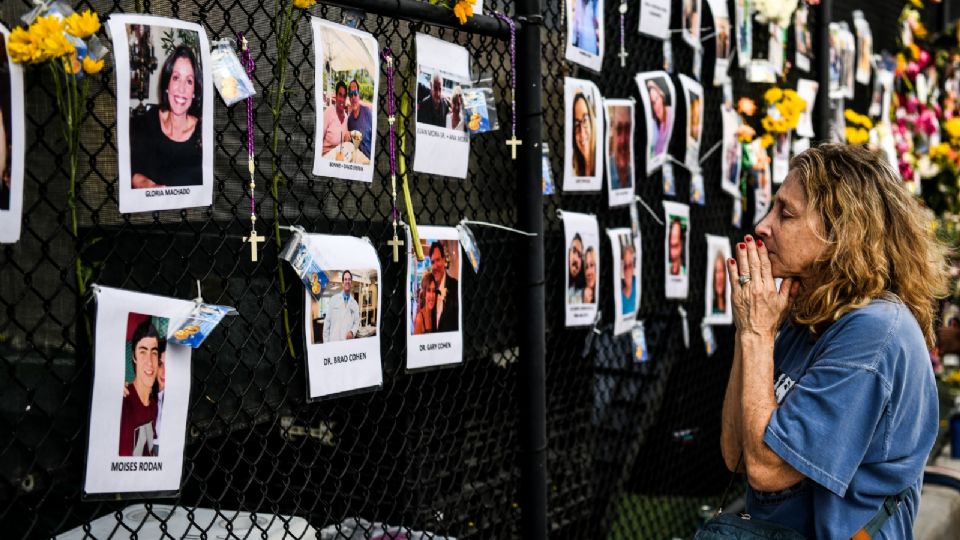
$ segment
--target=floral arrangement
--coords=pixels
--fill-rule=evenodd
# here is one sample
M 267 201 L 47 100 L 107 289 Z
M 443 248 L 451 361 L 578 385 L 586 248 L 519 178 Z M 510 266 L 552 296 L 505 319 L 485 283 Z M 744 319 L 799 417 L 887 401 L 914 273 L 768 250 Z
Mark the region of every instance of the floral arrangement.
M 799 4 L 799 0 L 753 0 L 753 7 L 756 12 L 758 21 L 762 23 L 774 23 L 783 28 L 787 27 L 790 23 L 791 19 Z
M 874 126 L 873 122 L 868 116 L 860 114 L 851 109 L 844 110 L 844 117 L 846 124 L 844 131 L 845 138 L 848 144 L 858 145 L 867 143 L 870 139 L 870 131 Z
M 430 0 L 430 3 L 434 5 L 439 5 L 451 9 L 459 21 L 461 25 L 465 24 L 469 18 L 473 16 L 473 0 Z
M 764 101 L 767 106 L 767 114 L 760 122 L 765 132 L 761 139 L 763 148 L 769 147 L 774 141 L 773 134 L 779 134 L 789 132 L 797 127 L 800 116 L 807 106 L 806 102 L 794 89 L 784 89 L 777 87 L 771 87 L 764 94 Z
M 104 67 L 107 50 L 96 35 L 101 26 L 98 15 L 90 10 L 77 13 L 66 2 L 58 1 L 34 9 L 24 17 L 27 27 L 17 27 L 11 31 L 7 46 L 10 58 L 13 62 L 30 66 L 45 65 L 53 81 L 63 137 L 66 143 L 69 178 L 68 191 L 68 204 L 71 214 L 71 231 L 74 237 L 78 238 L 78 228 L 76 198 L 76 180 L 80 148 L 81 125 L 87 106 L 90 78 L 86 76 L 98 74 Z M 83 266 L 79 254 L 74 262 L 79 295 L 85 294 L 92 270 Z

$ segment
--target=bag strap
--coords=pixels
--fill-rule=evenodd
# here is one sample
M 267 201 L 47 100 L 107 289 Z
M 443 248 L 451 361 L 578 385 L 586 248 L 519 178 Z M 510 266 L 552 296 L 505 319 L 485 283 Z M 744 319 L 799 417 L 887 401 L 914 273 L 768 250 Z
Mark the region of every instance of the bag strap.
M 909 486 L 902 491 L 895 495 L 887 497 L 877 513 L 869 520 L 867 524 L 853 535 L 852 540 L 871 540 L 879 531 L 885 523 L 897 510 L 902 502 L 905 500 L 910 488 Z
M 722 514 L 724 506 L 726 505 L 728 495 L 737 477 L 737 474 L 743 464 L 744 454 L 741 452 L 737 465 L 731 475 L 730 481 L 725 489 L 723 494 L 715 516 Z

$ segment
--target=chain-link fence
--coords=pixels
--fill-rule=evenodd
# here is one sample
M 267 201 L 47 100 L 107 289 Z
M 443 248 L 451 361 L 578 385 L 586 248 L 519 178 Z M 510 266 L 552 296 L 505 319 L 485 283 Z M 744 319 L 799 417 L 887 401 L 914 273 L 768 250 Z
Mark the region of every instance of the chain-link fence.
M 26 70 L 27 158 L 23 232 L 18 243 L 0 248 L 0 519 L 4 537 L 47 537 L 109 514 L 116 518 L 119 536 L 133 534 L 148 520 L 167 521 L 165 504 L 185 508 L 201 530 L 200 509 L 211 509 L 236 537 L 266 537 L 265 530 L 296 515 L 318 529 L 353 518 L 458 538 L 505 538 L 519 536 L 519 438 L 518 329 L 523 311 L 513 292 L 522 252 L 516 235 L 495 229 L 475 228 L 483 258 L 479 272 L 463 271 L 464 363 L 451 369 L 409 373 L 404 370 L 405 263 L 392 263 L 388 145 L 379 142 L 372 185 L 312 176 L 314 65 L 309 25 L 304 20 L 297 30 L 290 58 L 290 88 L 284 102 L 278 157 L 284 179 L 275 198 L 270 195 L 269 110 L 262 94 L 256 98 L 259 224 L 272 224 L 275 207 L 283 225 L 301 225 L 309 231 L 370 237 L 383 264 L 381 326 L 384 385 L 378 391 L 306 404 L 302 343 L 302 295 L 294 275 L 284 266 L 286 290 L 279 288 L 276 244 L 272 237 L 254 264 L 242 239 L 248 228 L 244 107 L 215 106 L 215 203 L 207 208 L 134 214 L 118 213 L 115 79 L 109 70 L 96 78 L 82 138 L 78 238 L 69 231 L 65 158 L 50 81 L 41 70 Z M 720 191 L 720 152 L 703 161 L 707 206 L 691 205 L 689 296 L 685 302 L 664 301 L 663 227 L 641 209 L 643 267 L 640 318 L 645 321 L 651 361 L 634 364 L 630 335 L 613 337 L 608 244 L 603 244 L 599 331 L 563 328 L 564 241 L 556 209 L 595 213 L 602 228 L 630 226 L 627 207 L 608 208 L 604 192 L 547 196 L 545 200 L 547 454 L 549 531 L 557 538 L 664 538 L 691 534 L 702 504 L 716 505 L 729 478 L 719 453 L 720 408 L 732 353 L 732 328 L 715 327 L 718 350 L 707 358 L 699 330 L 704 305 L 705 233 L 737 237 L 742 233 L 731 226 L 732 200 Z M 183 486 L 177 499 L 149 501 L 80 501 L 91 388 L 92 356 L 72 266 L 76 252 L 99 284 L 189 299 L 200 279 L 206 300 L 236 307 L 240 315 L 228 320 L 194 353 Z M 419 224 L 453 225 L 465 218 L 515 226 L 517 184 L 541 179 L 517 178 L 502 134 L 509 123 L 509 42 L 412 20 L 370 13 L 359 24 L 398 56 L 398 93 L 413 91 L 414 33 L 426 32 L 468 48 L 474 74 L 492 74 L 501 132 L 472 137 L 469 175 L 463 181 L 412 173 L 410 186 Z M 602 76 L 564 62 L 563 2 L 545 2 L 542 32 L 543 141 L 549 144 L 553 174 L 559 179 L 563 161 L 563 76 L 594 79 L 605 97 L 637 97 L 634 73 L 662 68 L 662 46 L 636 32 L 639 5 L 630 1 L 626 15 L 627 67 L 615 56 L 620 34 L 619 1 L 606 1 L 607 44 Z M 256 64 L 255 83 L 260 90 L 270 85 L 276 56 L 272 23 L 274 2 L 250 0 L 143 0 L 144 12 L 201 23 L 211 38 L 247 34 Z M 704 39 L 704 152 L 721 139 L 720 89 L 713 86 L 713 39 Z M 878 47 L 892 48 L 892 25 L 903 3 L 890 0 L 864 10 Z M 637 194 L 658 213 L 663 197 L 659 175 L 638 179 Z M 674 32 L 675 73 L 692 73 L 693 50 Z M 0 4 L 0 21 L 12 28 L 33 2 L 10 0 Z M 80 3 L 101 13 L 133 12 L 140 2 L 98 0 Z M 734 95 L 758 98 L 766 86 L 748 84 L 734 64 Z M 688 200 L 689 173 L 676 166 L 677 202 Z M 119 512 L 133 502 L 153 502 L 138 522 Z M 237 509 L 264 518 L 245 530 L 235 526 Z M 339 23 L 342 10 L 318 4 L 310 13 Z M 289 306 L 294 349 L 287 348 L 282 306 Z M 756 23 L 755 56 L 765 56 L 766 32 Z M 834 18 L 848 20 L 852 2 L 837 2 Z M 514 5 L 498 0 L 483 6 L 513 14 Z M 682 156 L 682 137 L 674 135 L 673 155 Z M 387 123 L 380 121 L 377 140 L 386 141 Z M 689 349 L 682 340 L 682 325 L 689 324 Z M 635 144 L 641 148 L 646 135 L 637 128 Z M 743 226 L 753 222 L 749 198 Z M 416 152 L 409 131 L 406 158 Z M 386 111 L 384 84 L 378 108 Z M 704 27 L 712 21 L 705 1 Z M 868 96 L 858 84 L 857 101 Z

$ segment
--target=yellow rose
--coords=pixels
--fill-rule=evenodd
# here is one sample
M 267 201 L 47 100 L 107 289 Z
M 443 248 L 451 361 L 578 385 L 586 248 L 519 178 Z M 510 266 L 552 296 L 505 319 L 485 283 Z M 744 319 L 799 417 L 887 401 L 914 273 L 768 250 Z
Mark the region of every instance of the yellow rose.
M 67 33 L 73 36 L 81 39 L 85 39 L 96 33 L 100 28 L 100 22 L 97 14 L 88 9 L 81 13 L 75 13 L 66 18 L 64 21 Z
M 469 17 L 473 16 L 473 8 L 472 3 L 468 0 L 457 0 L 457 2 L 453 9 L 454 14 L 458 18 L 461 25 L 465 24 Z
M 302 9 L 306 9 L 311 7 L 316 4 L 316 0 L 293 0 L 293 4 L 295 8 Z
M 783 92 L 781 88 L 775 87 L 770 87 L 764 94 L 764 100 L 768 103 L 774 103 L 778 101 L 783 97 Z
M 102 70 L 104 66 L 105 60 L 102 58 L 98 60 L 93 60 L 88 56 L 83 59 L 82 67 L 85 73 L 89 75 L 93 75 L 98 73 Z
M 8 45 L 8 50 L 12 61 L 16 63 L 34 63 L 40 60 L 41 54 L 39 43 L 35 36 L 22 27 L 18 27 L 13 29 L 9 36 Z

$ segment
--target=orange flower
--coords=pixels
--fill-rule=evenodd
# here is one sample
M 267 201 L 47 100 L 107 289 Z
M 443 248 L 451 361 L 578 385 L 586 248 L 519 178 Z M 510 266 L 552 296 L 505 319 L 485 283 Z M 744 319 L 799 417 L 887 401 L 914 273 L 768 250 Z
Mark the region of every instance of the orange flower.
M 749 116 L 753 116 L 755 113 L 757 108 L 755 102 L 749 98 L 743 97 L 738 100 L 737 107 L 739 113 Z
M 458 0 L 453 9 L 454 14 L 458 18 L 461 25 L 465 24 L 469 17 L 473 16 L 473 6 L 471 0 Z

